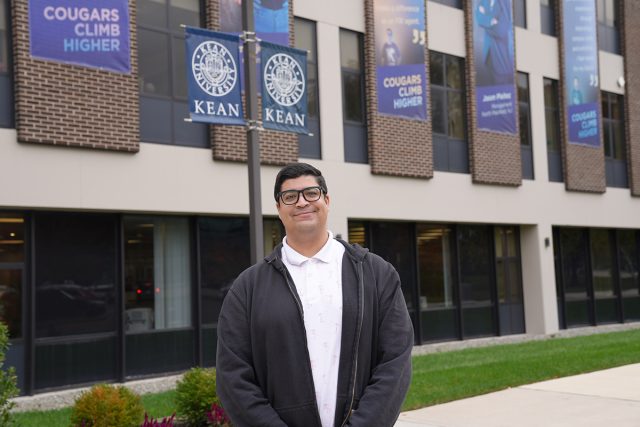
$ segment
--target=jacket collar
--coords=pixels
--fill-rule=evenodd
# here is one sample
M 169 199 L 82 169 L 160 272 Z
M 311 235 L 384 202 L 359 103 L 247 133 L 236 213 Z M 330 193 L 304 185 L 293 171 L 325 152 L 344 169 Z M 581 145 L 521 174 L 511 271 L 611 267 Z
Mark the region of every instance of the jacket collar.
M 345 254 L 355 262 L 359 262 L 363 261 L 369 250 L 360 246 L 357 243 L 352 245 L 339 238 L 334 239 L 345 247 Z M 282 261 L 282 256 L 283 244 L 279 243 L 269 255 L 264 258 L 267 263 L 273 265 L 278 271 L 285 267 Z

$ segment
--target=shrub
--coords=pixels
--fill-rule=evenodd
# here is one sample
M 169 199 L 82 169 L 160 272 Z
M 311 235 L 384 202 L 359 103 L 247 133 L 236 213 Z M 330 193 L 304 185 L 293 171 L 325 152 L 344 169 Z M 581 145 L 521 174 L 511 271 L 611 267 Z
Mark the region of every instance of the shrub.
M 175 401 L 177 412 L 185 416 L 189 425 L 193 427 L 198 427 L 206 425 L 207 421 L 207 413 L 212 408 L 213 404 L 218 402 L 216 391 L 215 369 L 211 368 L 207 369 L 198 368 L 195 368 L 185 373 L 182 380 L 178 381 L 176 390 Z
M 176 414 L 175 413 L 169 418 L 165 418 L 160 422 L 156 419 L 150 418 L 146 412 L 145 414 L 145 418 L 144 423 L 139 427 L 172 427 L 173 425 L 173 421 Z
M 16 385 L 17 383 L 17 379 L 13 367 L 9 367 L 6 371 L 0 371 L 0 426 L 7 427 L 13 427 L 18 425 L 13 418 L 12 414 L 9 412 L 15 404 L 9 401 L 10 398 L 14 397 L 18 394 L 19 390 Z M 0 368 L 2 368 L 5 357 L 5 352 L 8 348 L 8 330 L 7 326 L 0 322 Z
M 143 421 L 145 412 L 142 403 L 141 397 L 126 387 L 103 384 L 97 384 L 88 391 L 82 392 L 75 401 L 70 418 L 73 425 L 84 425 L 88 427 L 138 427 Z
M 214 403 L 210 412 L 207 413 L 207 423 L 214 427 L 232 427 L 231 421 L 230 421 L 221 405 Z

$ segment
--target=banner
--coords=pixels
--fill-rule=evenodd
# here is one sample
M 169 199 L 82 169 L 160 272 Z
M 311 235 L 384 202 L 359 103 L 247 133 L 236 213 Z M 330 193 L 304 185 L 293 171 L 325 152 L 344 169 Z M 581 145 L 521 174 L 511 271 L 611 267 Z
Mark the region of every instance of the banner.
M 262 119 L 264 128 L 304 134 L 308 134 L 307 99 L 306 85 L 307 55 L 306 51 L 263 41 L 261 44 L 262 66 L 261 78 L 262 82 Z
M 190 116 L 192 121 L 216 124 L 237 125 L 245 125 L 241 95 L 239 70 L 238 37 L 208 30 L 186 26 L 186 52 Z
M 427 112 L 425 52 L 425 41 L 424 0 L 374 0 L 375 42 L 378 110 L 379 114 L 423 121 L 427 121 Z
M 599 91 L 598 70 L 598 51 L 596 25 L 596 7 L 595 0 L 563 0 L 563 11 L 565 63 L 565 83 L 567 102 L 567 107 L 569 138 L 569 143 L 594 147 L 600 147 Z
M 131 70 L 130 61 L 129 8 L 127 0 L 84 0 L 80 2 L 76 0 L 29 0 L 29 18 L 30 56 L 34 58 L 129 74 Z
M 258 38 L 265 41 L 275 43 L 281 45 L 289 46 L 289 2 L 285 0 L 254 0 L 254 10 L 255 30 Z M 220 20 L 220 31 L 236 35 L 242 35 L 242 17 L 241 2 L 236 0 L 219 0 Z M 244 59 L 242 53 L 242 44 L 240 50 L 240 71 L 242 90 L 244 93 Z M 258 43 L 256 60 L 258 73 L 260 75 L 260 64 L 261 60 L 260 47 Z M 261 87 L 260 79 L 258 79 L 258 93 L 260 93 Z
M 513 135 L 517 135 L 517 108 L 516 99 L 513 21 L 512 4 L 511 0 L 473 0 L 474 8 L 473 15 L 473 38 L 476 80 L 476 95 L 477 125 L 479 130 Z

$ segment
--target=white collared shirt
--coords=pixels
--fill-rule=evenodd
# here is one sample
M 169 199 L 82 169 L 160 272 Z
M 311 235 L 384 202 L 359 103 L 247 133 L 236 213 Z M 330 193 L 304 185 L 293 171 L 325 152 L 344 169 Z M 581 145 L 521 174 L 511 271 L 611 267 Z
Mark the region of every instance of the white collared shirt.
M 333 234 L 329 231 L 328 241 L 320 251 L 310 259 L 293 250 L 288 244 L 285 236 L 283 243 L 282 259 L 292 277 L 298 294 L 302 302 L 309 355 L 311 362 L 318 409 L 323 427 L 332 427 L 334 422 L 341 343 L 342 321 L 342 260 L 345 250 L 344 246 L 333 239 Z

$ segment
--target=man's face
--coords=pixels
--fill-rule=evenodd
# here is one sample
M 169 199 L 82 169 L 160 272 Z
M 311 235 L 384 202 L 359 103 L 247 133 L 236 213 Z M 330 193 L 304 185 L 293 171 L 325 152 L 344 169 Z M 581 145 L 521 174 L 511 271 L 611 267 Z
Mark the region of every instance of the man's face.
M 574 87 L 576 90 L 579 89 L 579 83 L 578 79 L 574 79 Z
M 326 228 L 326 224 L 329 210 L 329 196 L 323 194 L 318 201 L 308 203 L 302 194 L 299 195 L 298 202 L 293 205 L 285 205 L 280 199 L 277 204 L 280 219 L 285 227 L 287 235 L 303 234 L 316 232 L 319 229 Z M 318 186 L 315 176 L 302 176 L 294 179 L 287 180 L 283 183 L 280 191 L 295 190 L 301 190 L 310 187 Z

